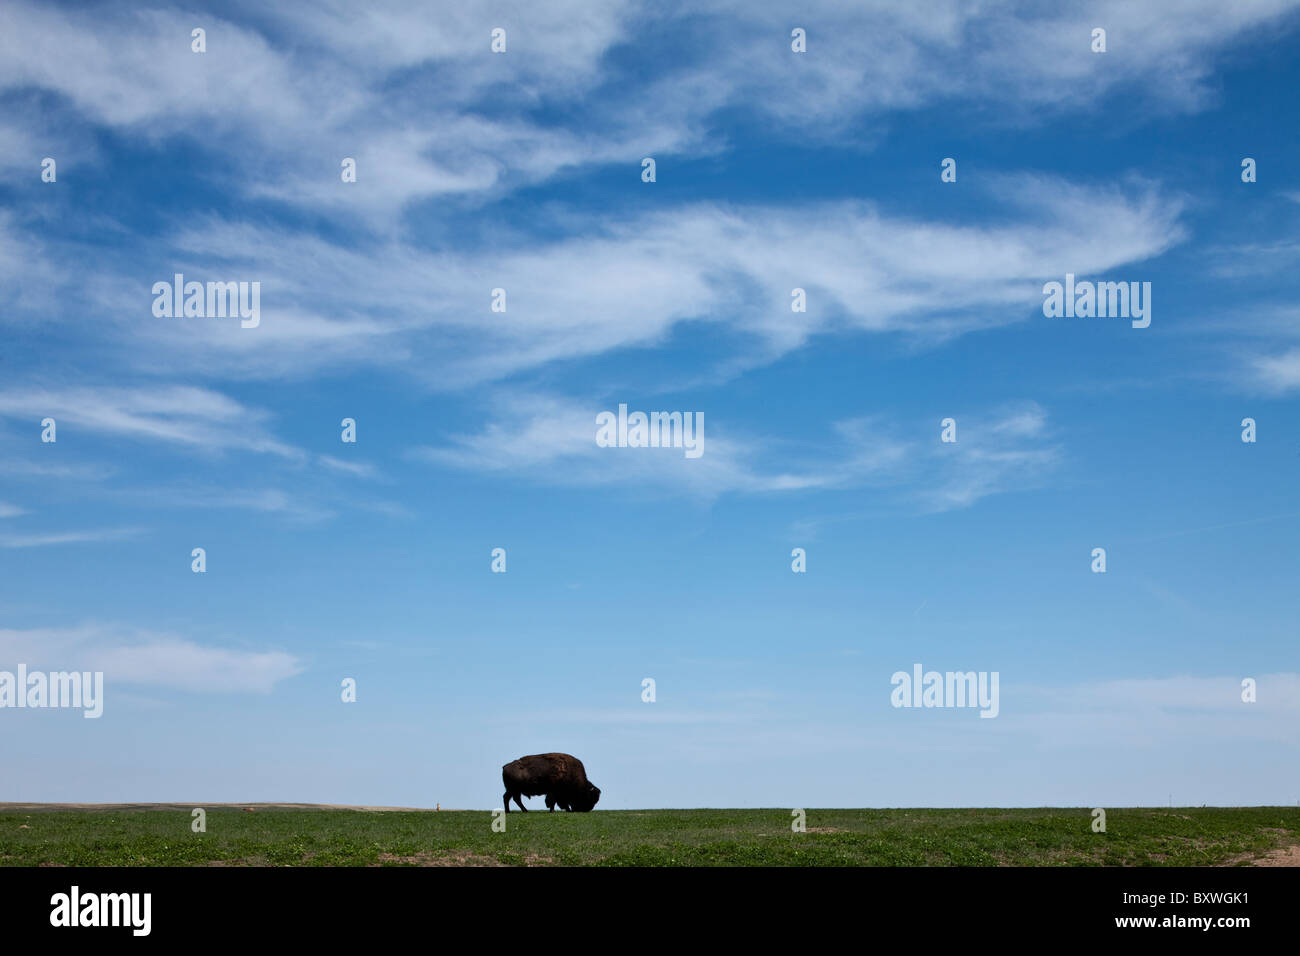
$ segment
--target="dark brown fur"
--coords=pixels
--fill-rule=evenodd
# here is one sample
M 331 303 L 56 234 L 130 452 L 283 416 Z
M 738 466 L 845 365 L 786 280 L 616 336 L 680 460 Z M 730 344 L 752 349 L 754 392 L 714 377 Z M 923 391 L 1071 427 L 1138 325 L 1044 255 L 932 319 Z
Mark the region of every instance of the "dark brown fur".
M 556 805 L 567 811 L 587 812 L 593 809 L 601 793 L 587 778 L 582 762 L 572 755 L 560 753 L 549 753 L 522 757 L 503 766 L 503 782 L 506 789 L 503 797 L 507 814 L 512 798 L 522 811 L 528 812 L 520 798 L 544 794 L 547 809 L 552 812 Z

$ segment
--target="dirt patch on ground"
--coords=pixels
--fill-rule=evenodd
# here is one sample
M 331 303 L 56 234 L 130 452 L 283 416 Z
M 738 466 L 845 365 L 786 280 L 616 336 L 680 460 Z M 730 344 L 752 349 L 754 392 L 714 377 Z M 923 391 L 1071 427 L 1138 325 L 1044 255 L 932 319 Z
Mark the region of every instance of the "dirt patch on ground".
M 213 860 L 203 864 L 209 867 L 263 866 L 268 865 L 264 857 L 254 857 L 252 858 L 240 858 L 225 860 Z
M 1228 866 L 1245 864 L 1251 866 L 1274 867 L 1281 867 L 1300 866 L 1300 845 L 1292 845 L 1272 850 L 1261 856 L 1257 857 L 1251 854 L 1245 854 L 1233 858 L 1220 865 Z
M 1027 861 L 1022 858 L 1017 858 L 1000 851 L 990 853 L 998 861 L 995 866 L 1002 867 L 1049 866 L 1060 867 L 1069 866 L 1092 865 L 1097 861 L 1097 857 L 1093 852 L 1064 848 L 1048 851 L 1040 859 Z
M 377 857 L 381 862 L 369 866 L 377 866 L 387 863 L 392 863 L 417 866 L 430 866 L 434 867 L 447 866 L 505 866 L 501 862 L 494 858 L 463 851 L 457 851 L 445 854 L 436 855 L 428 851 L 421 851 L 413 855 L 401 856 L 383 852 Z
M 479 866 L 498 867 L 509 865 L 495 858 L 463 851 L 456 851 L 438 854 L 427 851 L 421 851 L 413 855 L 396 855 L 384 852 L 377 858 L 382 862 L 368 865 L 373 867 L 388 864 L 398 864 L 415 866 L 444 867 L 458 866 L 475 867 Z M 539 866 L 553 863 L 552 858 L 529 853 L 524 859 L 524 866 Z
M 1272 851 L 1264 857 L 1255 861 L 1254 865 L 1274 867 L 1291 866 L 1300 866 L 1300 844 L 1287 847 Z
M 806 832 L 811 833 L 841 833 L 850 832 L 847 830 L 842 828 L 832 827 L 808 827 Z

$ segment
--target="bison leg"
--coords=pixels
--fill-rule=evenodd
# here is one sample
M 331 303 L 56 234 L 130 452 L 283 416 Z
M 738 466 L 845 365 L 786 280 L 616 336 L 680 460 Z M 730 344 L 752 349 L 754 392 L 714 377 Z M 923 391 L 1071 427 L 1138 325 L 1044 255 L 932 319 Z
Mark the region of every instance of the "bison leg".
M 545 804 L 549 812 L 554 812 L 556 802 L 554 798 L 548 794 L 545 799 Z
M 521 794 L 516 792 L 514 795 L 514 799 L 520 810 L 524 812 L 528 812 L 528 808 L 522 803 Z
M 509 806 L 510 804 L 511 794 L 508 790 L 503 794 L 503 798 L 505 809 L 505 813 L 509 814 L 510 810 Z

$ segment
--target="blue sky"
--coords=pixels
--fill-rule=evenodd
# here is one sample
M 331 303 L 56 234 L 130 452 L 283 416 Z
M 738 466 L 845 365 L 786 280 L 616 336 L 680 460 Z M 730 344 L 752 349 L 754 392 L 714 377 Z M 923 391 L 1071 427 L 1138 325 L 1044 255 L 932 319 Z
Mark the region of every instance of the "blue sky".
M 581 756 L 607 807 L 1270 804 L 1300 802 L 1297 533 L 1300 528 L 1300 269 L 1298 3 L 868 4 L 469 4 L 410 11 L 406 4 L 138 8 L 10 3 L 0 16 L 0 669 L 103 670 L 104 716 L 90 721 L 74 710 L 0 709 L 0 801 L 299 801 L 482 808 L 499 804 L 501 764 L 525 753 L 561 750 Z M 999 673 L 1000 712 L 891 707 L 891 674 L 924 669 Z M 1042 287 L 1065 277 L 1152 283 L 1152 320 L 1044 317 Z M 155 317 L 151 287 L 179 272 L 191 280 L 260 282 L 260 320 Z M 596 447 L 595 415 L 619 407 L 704 414 L 704 450 Z M 940 181 L 943 158 L 957 159 L 957 182 Z M 344 417 L 357 420 L 357 443 L 340 441 Z M 806 549 L 807 573 L 791 571 L 791 549 Z M 506 29 L 506 53 L 490 51 L 492 28 Z M 495 547 L 507 549 L 507 573 L 490 571 Z

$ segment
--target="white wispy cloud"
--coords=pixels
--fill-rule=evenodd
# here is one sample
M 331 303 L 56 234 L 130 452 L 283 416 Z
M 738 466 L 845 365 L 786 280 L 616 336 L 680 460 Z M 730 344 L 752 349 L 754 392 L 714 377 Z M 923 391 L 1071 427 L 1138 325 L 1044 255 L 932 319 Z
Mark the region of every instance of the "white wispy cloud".
M 791 18 L 784 10 L 730 0 L 696 3 L 687 21 L 674 9 L 636 0 L 455 7 L 441 9 L 437 17 L 399 0 L 376 0 L 363 11 L 340 2 L 261 9 L 255 17 L 195 15 L 178 9 L 118 10 L 90 16 L 17 0 L 0 9 L 0 89 L 54 91 L 85 119 L 159 141 L 176 135 L 217 148 L 235 165 L 232 184 L 253 194 L 356 214 L 389 226 L 402 206 L 432 196 L 494 192 L 543 180 L 570 166 L 638 161 L 643 154 L 709 153 L 712 115 L 742 105 L 798 137 L 839 135 L 853 120 L 949 102 L 995 103 L 1022 121 L 1035 111 L 1082 110 L 1123 89 L 1154 112 L 1203 108 L 1216 94 L 1207 81 L 1223 51 L 1264 28 L 1278 28 L 1296 8 L 1295 0 L 1259 0 L 1230 4 L 1199 0 L 1137 4 L 1103 0 L 1050 11 L 1028 3 L 937 1 L 918 6 L 810 0 L 796 18 L 808 32 L 808 53 L 790 53 Z M 674 50 L 649 77 L 614 55 L 651 37 Z M 340 156 L 359 158 L 360 178 L 351 191 L 338 187 Z M 1090 51 L 1090 30 L 1105 23 L 1113 51 L 1100 57 Z M 209 37 L 206 54 L 190 52 L 190 31 L 200 19 Z M 508 53 L 489 53 L 490 30 L 507 28 Z M 540 105 L 560 107 L 546 124 L 531 116 Z M 231 152 L 229 141 L 251 142 L 250 148 Z M 9 138 L 23 144 L 27 134 L 17 129 Z
M 548 95 L 574 94 L 599 82 L 601 57 L 626 35 L 625 22 L 638 11 L 630 4 L 565 3 L 497 9 L 492 18 L 471 7 L 441 9 L 437 17 L 400 3 L 378 3 L 361 14 L 352 6 L 324 4 L 305 10 L 262 10 L 255 25 L 173 9 L 134 10 L 90 18 L 40 5 L 15 2 L 0 10 L 0 89 L 36 88 L 58 92 L 86 121 L 127 130 L 154 144 L 183 135 L 196 144 L 236 140 L 252 144 L 240 154 L 222 151 L 237 167 L 231 183 L 250 194 L 357 213 L 383 226 L 410 200 L 450 193 L 475 193 L 546 178 L 558 169 L 612 154 L 619 132 L 602 144 L 599 137 L 555 129 L 511 115 L 489 119 L 480 108 L 485 99 L 508 100 L 521 112 Z M 505 16 L 512 36 L 509 58 L 494 58 L 487 49 L 496 16 Z M 354 190 L 321 188 L 321 182 L 339 184 L 339 161 L 344 154 L 359 159 L 360 176 Z M 208 35 L 207 53 L 192 53 L 190 32 L 200 20 Z M 413 77 L 437 73 L 437 96 Z M 52 66 L 67 57 L 75 71 Z
M 729 491 L 765 492 L 819 484 L 822 479 L 779 471 L 763 472 L 756 467 L 751 444 L 710 432 L 709 415 L 705 416 L 705 455 L 688 461 L 680 448 L 634 449 L 648 454 L 619 454 L 628 450 L 597 447 L 595 417 L 605 407 L 552 396 L 528 395 L 497 400 L 503 417 L 489 423 L 479 433 L 453 436 L 447 446 L 420 446 L 408 453 L 415 459 L 460 469 L 526 477 L 550 483 L 585 486 L 634 483 L 707 498 Z
M 1286 672 L 1255 675 L 1198 677 L 1185 675 L 1162 678 L 1142 678 L 1110 680 L 1083 685 L 1071 691 L 1069 699 L 1075 703 L 1091 707 L 1166 711 L 1174 713 L 1182 711 L 1198 711 L 1206 713 L 1241 712 L 1252 708 L 1271 715 L 1300 712 L 1300 674 Z M 1242 702 L 1242 681 L 1245 676 L 1251 676 L 1256 682 L 1256 702 L 1249 704 Z
M 192 485 L 183 487 L 143 487 L 121 494 L 118 499 L 138 502 L 141 506 L 162 507 L 242 510 L 283 516 L 291 520 L 309 523 L 324 521 L 334 517 L 336 512 L 327 506 L 319 503 L 300 489 L 290 492 L 277 488 L 237 488 Z
M 809 698 L 797 709 L 807 722 L 793 721 L 787 709 L 766 708 L 741 700 L 726 706 L 692 697 L 675 706 L 661 701 L 653 707 L 553 708 L 529 716 L 562 726 L 617 725 L 621 735 L 660 725 L 686 725 L 694 729 L 677 743 L 705 760 L 716 760 L 717 753 L 759 755 L 772 749 L 774 737 L 788 734 L 796 747 L 799 740 L 814 741 L 828 753 L 847 754 L 952 755 L 1005 754 L 1010 746 L 1042 758 L 1055 753 L 1090 762 L 1099 754 L 1139 753 L 1212 741 L 1294 744 L 1293 722 L 1300 711 L 1300 673 L 1278 672 L 1256 675 L 1256 702 L 1242 702 L 1242 676 L 1179 676 L 1081 681 L 1050 685 L 1021 682 L 1006 668 L 1000 672 L 999 715 L 993 720 L 972 719 L 951 709 L 895 710 L 887 705 L 891 688 L 886 670 L 867 682 L 867 715 L 860 704 L 851 718 L 888 731 L 863 733 L 862 728 L 834 729 L 836 712 L 818 712 L 824 702 Z M 870 704 L 873 693 L 879 706 Z
M 1037 485 L 1062 461 L 1061 449 L 1049 441 L 1045 410 L 1033 402 L 991 412 L 961 416 L 957 444 L 940 443 L 939 421 L 907 427 L 875 415 L 825 424 L 835 436 L 815 449 L 809 447 L 815 436 L 807 433 L 792 437 L 733 433 L 705 412 L 702 456 L 687 460 L 680 448 L 603 448 L 596 445 L 596 414 L 618 404 L 531 394 L 498 398 L 496 416 L 478 432 L 451 436 L 443 446 L 419 446 L 410 452 L 411 457 L 436 465 L 569 486 L 631 486 L 710 499 L 728 493 L 753 494 L 874 487 L 891 490 L 895 497 L 927 512 L 966 507 L 986 496 Z
M 113 465 L 103 463 L 70 464 L 55 462 L 43 462 L 24 458 L 6 457 L 0 459 L 0 475 L 22 479 L 56 478 L 60 480 L 75 481 L 99 481 L 109 477 L 116 471 Z
M 167 385 L 154 387 L 81 386 L 12 388 L 0 391 L 0 417 L 21 418 L 37 421 L 50 416 L 64 429 L 69 424 L 96 433 L 144 441 L 176 444 L 216 452 L 234 448 L 291 458 L 300 457 L 302 452 L 275 439 L 263 429 L 267 413 L 248 407 L 216 391 L 192 386 Z
M 1016 685 L 1004 671 L 1001 689 L 1003 711 L 998 720 L 1009 733 L 1029 733 L 1047 745 L 1070 739 L 1078 747 L 1110 747 L 1122 749 L 1153 749 L 1175 739 L 1206 741 L 1216 739 L 1239 742 L 1254 739 L 1291 743 L 1295 735 L 1290 729 L 1300 708 L 1300 674 L 1285 672 L 1216 676 L 1179 675 L 1080 682 L 1064 686 Z M 1256 680 L 1256 700 L 1252 704 L 1242 701 L 1244 677 Z
M 281 651 L 240 649 L 206 645 L 173 635 L 126 631 L 101 625 L 87 625 L 73 628 L 0 629 L 0 661 L 9 668 L 20 662 L 33 669 L 104 671 L 106 684 L 148 685 L 200 692 L 271 692 L 277 683 L 302 673 L 305 665 L 295 656 Z
M 369 463 L 348 461 L 328 455 L 317 455 L 316 460 L 327 469 L 363 478 L 375 478 L 378 473 L 375 467 Z
M 756 101 L 782 121 L 811 126 L 884 111 L 917 108 L 937 102 L 975 101 L 1010 106 L 1020 119 L 1030 110 L 1081 110 L 1122 89 L 1153 110 L 1196 110 L 1214 101 L 1216 92 L 1208 81 L 1221 51 L 1245 35 L 1286 20 L 1297 9 L 1294 0 L 1270 0 L 1227 6 L 1207 0 L 1164 0 L 1143 4 L 1101 0 L 1051 8 L 1029 2 L 938 2 L 904 5 L 881 2 L 848 5 L 825 0 L 801 4 L 797 18 L 778 7 L 735 0 L 703 4 L 701 32 L 727 29 L 727 44 L 698 43 L 698 75 L 709 80 L 714 102 Z M 808 30 L 808 54 L 788 57 L 790 29 L 795 24 Z M 1091 31 L 1100 25 L 1107 30 L 1109 54 L 1102 56 L 1091 51 Z
M 1278 393 L 1288 392 L 1300 388 L 1300 348 L 1292 348 L 1279 354 L 1256 356 L 1250 363 L 1254 383 L 1268 391 Z
M 161 484 L 143 483 L 98 492 L 98 497 L 113 502 L 114 506 L 150 511 L 157 509 L 190 509 L 246 511 L 281 517 L 291 522 L 310 524 L 327 521 L 336 517 L 341 510 L 361 510 L 389 516 L 404 516 L 410 514 L 401 504 L 385 500 L 363 499 L 325 479 L 322 474 L 306 475 L 290 471 L 290 487 L 268 486 L 267 482 L 285 480 L 284 473 L 278 472 L 257 484 L 244 484 L 245 476 L 233 476 L 230 483 L 221 485 L 195 481 Z
M 116 528 L 114 529 L 98 529 L 52 532 L 20 533 L 0 534 L 0 548 L 9 549 L 20 549 L 68 544 L 96 543 L 117 540 L 134 536 L 142 532 L 139 528 Z
M 487 234 L 464 233 L 450 249 L 428 249 L 397 240 L 345 245 L 290 230 L 213 218 L 171 234 L 156 255 L 187 275 L 238 274 L 262 282 L 262 321 L 257 330 L 218 320 L 154 318 L 148 276 L 128 283 L 107 264 L 87 308 L 104 313 L 99 351 L 138 369 L 241 378 L 305 376 L 340 367 L 395 367 L 435 388 L 462 388 L 569 360 L 661 344 L 684 322 L 708 322 L 734 333 L 736 354 L 719 357 L 719 364 L 769 362 L 823 333 L 891 333 L 932 343 L 977 330 L 1041 318 L 1042 282 L 1065 273 L 1094 273 L 1159 255 L 1183 238 L 1182 202 L 1145 184 L 1089 188 L 1029 174 L 989 179 L 1003 211 L 983 226 L 888 215 L 870 202 L 836 201 L 781 207 L 698 203 L 637 214 L 555 214 L 555 230 L 543 237 L 495 229 Z M 222 422 L 239 413 L 207 395 L 208 417 Z M 490 292 L 506 289 L 507 312 L 490 312 Z M 807 292 L 807 312 L 791 312 L 791 289 Z

